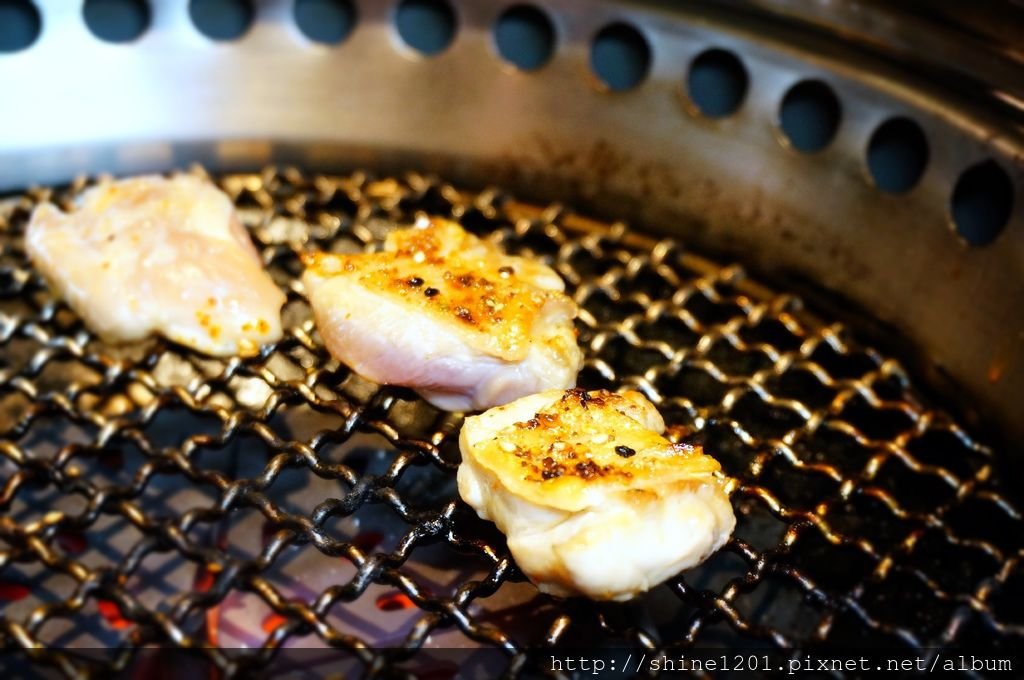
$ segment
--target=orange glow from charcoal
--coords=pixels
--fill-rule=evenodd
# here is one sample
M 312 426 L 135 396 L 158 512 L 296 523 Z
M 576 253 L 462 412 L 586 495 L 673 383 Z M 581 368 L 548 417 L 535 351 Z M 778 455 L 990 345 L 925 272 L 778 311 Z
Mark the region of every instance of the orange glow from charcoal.
M 408 609 L 415 607 L 415 603 L 405 594 L 400 592 L 385 593 L 376 599 L 376 606 L 383 611 L 398 611 Z
M 101 615 L 112 628 L 116 630 L 121 630 L 129 627 L 133 624 L 123 617 L 119 608 L 116 603 L 106 600 L 99 600 L 96 604 Z
M 263 631 L 267 633 L 272 633 L 277 628 L 286 622 L 286 618 L 274 612 L 270 612 L 264 619 L 261 624 Z
M 0 600 L 8 602 L 13 602 L 23 599 L 28 596 L 30 591 L 26 585 L 20 583 L 9 581 L 0 581 Z
M 219 604 L 206 611 L 205 618 L 206 637 L 209 644 L 213 646 L 218 646 L 219 642 Z

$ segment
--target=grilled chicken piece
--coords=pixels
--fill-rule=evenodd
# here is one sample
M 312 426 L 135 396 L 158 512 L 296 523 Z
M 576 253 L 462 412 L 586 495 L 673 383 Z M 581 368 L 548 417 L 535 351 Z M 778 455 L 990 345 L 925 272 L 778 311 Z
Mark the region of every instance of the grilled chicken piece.
M 321 336 L 331 354 L 373 382 L 409 386 L 438 408 L 455 411 L 489 408 L 538 391 L 573 386 L 582 360 L 573 323 L 578 307 L 563 291 L 564 283 L 554 271 L 543 264 L 504 254 L 498 247 L 465 232 L 459 225 L 445 220 L 422 220 L 414 227 L 389 233 L 382 252 L 351 255 L 316 253 L 305 256 L 304 283 Z
M 718 462 L 696 447 L 671 443 L 661 435 L 666 426 L 654 406 L 637 392 L 616 393 L 575 389 L 545 391 L 466 419 L 459 441 L 463 459 L 458 471 L 459 494 L 483 519 L 492 520 L 507 537 L 509 548 L 519 567 L 542 591 L 561 596 L 581 595 L 600 600 L 625 600 L 704 560 L 727 540 L 736 524 Z
M 212 356 L 257 354 L 260 345 L 281 338 L 280 310 L 286 298 L 266 272 L 228 197 L 206 180 L 184 175 L 168 179 L 154 175 L 104 183 L 81 194 L 74 211 L 66 214 L 47 202 L 36 207 L 26 232 L 26 247 L 33 264 L 94 332 L 107 341 L 134 341 L 156 333 Z

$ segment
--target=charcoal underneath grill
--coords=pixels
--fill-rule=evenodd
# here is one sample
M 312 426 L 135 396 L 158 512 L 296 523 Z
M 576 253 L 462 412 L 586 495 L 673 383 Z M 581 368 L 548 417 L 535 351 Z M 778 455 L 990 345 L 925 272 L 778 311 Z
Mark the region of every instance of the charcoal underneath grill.
M 8 197 L 0 207 L 0 479 L 0 640 L 73 677 L 112 668 L 144 668 L 142 646 L 193 648 L 195 662 L 235 675 L 283 662 L 282 646 L 333 648 L 349 652 L 358 673 L 410 668 L 437 648 L 480 646 L 499 650 L 515 675 L 527 649 L 602 644 L 676 656 L 690 648 L 983 645 L 1010 649 L 1021 643 L 1021 515 L 998 491 L 993 453 L 929 403 L 900 364 L 856 342 L 845 329 L 803 310 L 800 300 L 751 281 L 737 265 L 723 266 L 667 241 L 574 215 L 557 206 L 535 207 L 494 191 L 473 194 L 416 174 L 404 178 L 338 177 L 271 170 L 219 178 L 240 209 L 272 274 L 287 294 L 285 339 L 253 359 L 210 360 L 160 340 L 115 349 L 96 340 L 66 307 L 55 301 L 26 262 L 20 235 L 34 203 L 49 196 L 65 202 L 83 185 Z M 579 382 L 587 388 L 639 388 L 660 407 L 677 439 L 703 444 L 739 482 L 733 497 L 738 523 L 733 540 L 709 561 L 625 606 L 558 600 L 538 594 L 514 567 L 501 536 L 458 501 L 454 481 L 460 418 L 436 411 L 407 390 L 370 385 L 328 357 L 319 340 L 297 279 L 303 249 L 359 251 L 420 212 L 452 217 L 477 234 L 494 233 L 509 251 L 552 261 L 584 310 L 577 325 L 588 358 Z

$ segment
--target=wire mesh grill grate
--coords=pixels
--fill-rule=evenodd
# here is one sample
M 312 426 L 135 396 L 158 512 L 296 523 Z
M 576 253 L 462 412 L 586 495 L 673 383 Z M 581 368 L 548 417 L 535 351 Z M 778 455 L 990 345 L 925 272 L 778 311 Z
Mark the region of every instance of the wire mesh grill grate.
M 513 675 L 525 666 L 524 649 L 597 641 L 674 654 L 694 645 L 775 646 L 1018 644 L 1024 632 L 1016 600 L 1024 542 L 1021 514 L 995 487 L 993 454 L 916 393 L 900 365 L 857 343 L 802 309 L 798 299 L 762 287 L 736 266 L 724 267 L 682 249 L 680 245 L 579 217 L 557 206 L 535 207 L 494 191 L 467 193 L 428 177 L 309 176 L 288 168 L 219 178 L 250 227 L 271 273 L 287 294 L 285 339 L 252 359 L 209 360 L 157 339 L 121 349 L 100 344 L 62 304 L 55 302 L 25 260 L 20 236 L 33 205 L 46 197 L 65 203 L 85 184 L 9 197 L 0 204 L 0 621 L 2 642 L 73 677 L 138 666 L 141 646 L 191 647 L 197 659 L 231 676 L 268 666 L 283 645 L 309 645 L 345 649 L 370 674 L 395 669 L 436 647 L 478 645 L 503 649 Z M 474 233 L 492 233 L 508 250 L 548 258 L 583 308 L 578 330 L 588 358 L 579 383 L 587 388 L 638 388 L 661 407 L 673 437 L 703 444 L 740 483 L 733 497 L 739 524 L 730 544 L 706 563 L 626 606 L 559 601 L 537 594 L 515 569 L 500 535 L 458 502 L 454 483 L 459 419 L 420 402 L 407 390 L 371 386 L 328 357 L 319 342 L 300 286 L 298 253 L 310 247 L 356 252 L 421 211 L 456 218 Z M 93 647 L 109 651 L 82 655 L 72 649 Z

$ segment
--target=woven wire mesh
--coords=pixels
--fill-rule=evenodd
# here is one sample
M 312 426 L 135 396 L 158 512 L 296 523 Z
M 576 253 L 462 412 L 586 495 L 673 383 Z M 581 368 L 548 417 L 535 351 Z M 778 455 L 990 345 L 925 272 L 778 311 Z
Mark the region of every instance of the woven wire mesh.
M 288 296 L 285 339 L 250 359 L 211 360 L 159 339 L 120 349 L 101 344 L 50 292 L 25 259 L 21 234 L 33 206 L 44 198 L 66 204 L 87 182 L 7 197 L 0 210 L 0 640 L 71 677 L 136 666 L 143 646 L 184 647 L 228 676 L 268 667 L 283 646 L 307 644 L 346 650 L 370 676 L 402 669 L 430 646 L 480 645 L 504 651 L 510 675 L 528 667 L 525 650 L 593 643 L 626 645 L 671 655 L 693 646 L 967 645 L 1015 646 L 1024 635 L 1021 608 L 1022 515 L 996 488 L 994 454 L 916 392 L 905 369 L 804 310 L 799 300 L 754 283 L 739 266 L 722 266 L 666 241 L 577 216 L 557 206 L 536 207 L 492 190 L 473 194 L 424 176 L 377 179 L 362 174 L 340 177 L 271 169 L 217 180 L 238 205 L 272 275 Z M 394 225 L 409 224 L 419 212 L 452 217 L 477 234 L 490 234 L 511 252 L 544 258 L 556 267 L 583 310 L 577 326 L 588 357 L 579 384 L 589 388 L 639 388 L 663 410 L 673 438 L 703 444 L 739 482 L 733 495 L 739 525 L 729 545 L 705 563 L 626 605 L 563 601 L 538 594 L 517 571 L 500 534 L 460 503 L 454 487 L 459 417 L 432 409 L 407 390 L 370 385 L 330 358 L 320 343 L 299 283 L 299 252 L 312 248 L 351 252 L 371 247 Z M 77 655 L 75 648 L 104 647 L 107 654 Z

